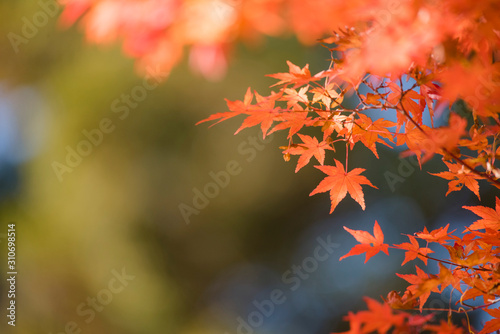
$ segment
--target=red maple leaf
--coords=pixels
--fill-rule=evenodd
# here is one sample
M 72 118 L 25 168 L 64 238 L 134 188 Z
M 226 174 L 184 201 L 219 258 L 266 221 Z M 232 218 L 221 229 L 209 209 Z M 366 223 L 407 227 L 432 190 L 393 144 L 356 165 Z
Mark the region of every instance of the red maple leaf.
M 314 156 L 318 162 L 322 165 L 324 164 L 325 154 L 325 150 L 334 150 L 326 141 L 318 142 L 318 139 L 315 137 L 311 137 L 306 135 L 298 134 L 301 139 L 303 143 L 298 145 L 295 147 L 291 147 L 283 152 L 295 155 L 300 155 L 295 172 L 298 172 L 301 168 L 309 163 L 310 159 Z
M 497 196 L 496 201 L 496 210 L 487 207 L 481 206 L 463 206 L 463 208 L 467 209 L 473 212 L 477 215 L 483 218 L 475 222 L 469 226 L 469 229 L 474 230 L 485 229 L 487 228 L 495 230 L 500 230 L 500 200 Z
M 425 272 L 417 266 L 415 266 L 417 274 L 400 274 L 396 273 L 397 276 L 405 280 L 411 284 L 407 289 L 407 291 L 411 292 L 414 297 L 419 297 L 421 311 L 431 292 L 440 292 L 437 288 L 439 284 L 435 276 L 431 276 Z M 433 284 L 427 284 L 426 289 L 420 289 L 426 282 L 430 282 Z
M 361 185 L 368 185 L 374 188 L 376 188 L 366 177 L 359 175 L 366 169 L 356 168 L 348 172 L 346 172 L 342 163 L 335 159 L 336 166 L 314 166 L 328 175 L 319 184 L 310 194 L 310 196 L 319 193 L 330 191 L 331 207 L 331 214 L 340 201 L 344 198 L 348 192 L 353 199 L 360 204 L 363 210 L 365 209 L 364 195 L 362 190 Z
M 424 256 L 422 255 L 426 255 L 433 252 L 432 250 L 426 247 L 421 249 L 418 243 L 418 242 L 414 236 L 409 235 L 410 243 L 404 243 L 397 245 L 393 245 L 401 249 L 406 250 L 405 255 L 405 259 L 403 263 L 402 262 L 402 266 L 408 262 L 417 258 L 421 259 L 427 266 L 427 261 L 428 259 Z
M 345 258 L 351 256 L 366 253 L 365 263 L 372 257 L 381 251 L 388 255 L 388 245 L 383 243 L 384 239 L 383 233 L 377 221 L 375 221 L 373 232 L 374 234 L 373 236 L 366 231 L 358 230 L 352 230 L 344 226 L 344 229 L 350 233 L 360 244 L 353 247 L 347 254 L 343 256 L 339 259 L 340 261 Z
M 440 325 L 429 325 L 425 326 L 425 329 L 431 331 L 436 334 L 462 334 L 464 333 L 462 328 L 457 327 L 454 325 L 444 320 L 441 320 Z
M 495 319 L 490 320 L 486 322 L 483 328 L 480 332 L 479 334 L 483 334 L 492 333 L 496 331 L 500 330 L 500 308 L 496 308 L 498 309 L 485 309 L 486 312 L 493 317 L 495 317 Z
M 454 191 L 458 191 L 462 189 L 464 185 L 476 195 L 480 199 L 478 179 L 482 179 L 482 177 L 466 169 L 462 165 L 458 164 L 453 164 L 446 162 L 444 163 L 449 167 L 449 171 L 442 172 L 438 173 L 429 173 L 432 175 L 440 177 L 445 179 L 450 180 L 448 192 L 447 191 L 446 195 Z
M 448 232 L 449 224 L 446 225 L 446 226 L 429 232 L 425 226 L 422 232 L 416 234 L 418 238 L 425 240 L 428 242 L 445 243 L 447 240 L 452 239 L 449 235 L 455 231 L 455 230 Z
M 357 314 L 358 318 L 366 324 L 363 327 L 363 333 L 370 333 L 376 331 L 382 334 L 387 333 L 393 326 L 397 327 L 402 326 L 407 315 L 403 313 L 395 313 L 391 307 L 386 303 L 380 303 L 373 299 L 366 297 L 363 298 L 367 304 L 369 310 L 361 311 Z
M 362 323 L 357 314 L 352 313 L 354 312 L 349 311 L 347 316 L 343 316 L 345 317 L 343 318 L 345 321 L 349 321 L 350 326 L 350 330 L 346 332 L 332 333 L 333 334 L 358 334 L 362 333 L 361 331 L 361 327 Z

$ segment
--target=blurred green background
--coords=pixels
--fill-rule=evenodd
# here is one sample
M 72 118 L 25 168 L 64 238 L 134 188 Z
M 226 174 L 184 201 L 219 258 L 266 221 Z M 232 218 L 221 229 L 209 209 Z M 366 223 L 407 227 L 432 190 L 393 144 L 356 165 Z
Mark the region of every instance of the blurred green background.
M 197 333 L 327 333 L 342 329 L 341 317 L 351 310 L 363 307 L 362 294 L 377 298 L 393 289 L 403 289 L 405 284 L 393 276 L 395 271 L 410 272 L 412 267 L 399 268 L 403 255 L 395 253 L 390 261 L 381 254 L 364 266 L 362 257 L 338 261 L 355 242 L 341 227 L 370 230 L 377 218 L 391 243 L 403 243 L 402 233 L 413 233 L 425 225 L 434 226 L 449 222 L 460 206 L 469 203 L 477 204 L 468 193 L 454 193 L 445 198 L 446 182 L 414 169 L 391 189 L 384 175 L 388 171 L 397 174 L 402 162 L 396 152 L 381 150 L 378 162 L 368 150 L 361 148 L 352 155 L 350 166 L 369 167 L 366 174 L 380 190 L 366 189 L 367 211 L 363 212 L 351 198 L 344 201 L 330 217 L 328 195 L 308 196 L 323 174 L 310 166 L 294 174 L 296 160 L 285 163 L 278 146 L 287 145 L 286 134 L 277 133 L 266 143 L 261 143 L 259 129 L 248 129 L 233 137 L 241 119 L 228 121 L 211 128 L 193 125 L 211 114 L 227 110 L 224 99 L 241 99 L 249 85 L 265 96 L 275 81 L 263 75 L 287 71 L 286 59 L 300 66 L 310 63 L 312 73 L 326 68 L 329 53 L 321 47 L 303 47 L 294 38 L 269 40 L 258 48 L 238 46 L 226 77 L 220 82 L 209 82 L 191 73 L 185 61 L 127 115 L 113 112 L 113 102 L 142 84 L 142 78 L 135 74 L 133 61 L 123 56 L 119 46 L 99 47 L 86 44 L 78 29 L 60 30 L 54 17 L 15 52 L 7 34 L 20 34 L 24 19 L 40 10 L 36 2 L 22 1 L 0 3 L 0 29 L 2 36 L 0 50 L 0 246 L 2 333 Z M 6 325 L 5 235 L 9 221 L 17 223 L 17 327 Z M 236 161 L 242 170 L 186 223 L 179 206 L 183 204 L 193 207 L 194 194 L 213 181 L 210 174 L 226 170 L 229 161 Z M 325 260 L 309 263 L 310 272 L 303 278 L 289 270 L 313 256 L 319 238 L 332 240 L 338 249 Z M 68 152 L 79 147 L 89 153 L 58 176 L 54 165 L 66 164 Z M 271 310 L 258 311 L 274 290 L 283 291 L 286 300 Z M 112 130 L 94 138 L 98 144 L 85 147 L 86 133 L 96 131 L 104 118 Z M 433 172 L 441 168 L 440 161 L 432 161 L 423 169 Z M 239 319 L 258 325 L 248 328 Z M 494 194 L 483 193 L 487 202 Z M 266 313 L 261 322 L 256 312 Z M 284 278 L 296 278 L 294 285 Z M 471 217 L 460 211 L 461 219 Z M 341 148 L 335 155 L 344 156 Z

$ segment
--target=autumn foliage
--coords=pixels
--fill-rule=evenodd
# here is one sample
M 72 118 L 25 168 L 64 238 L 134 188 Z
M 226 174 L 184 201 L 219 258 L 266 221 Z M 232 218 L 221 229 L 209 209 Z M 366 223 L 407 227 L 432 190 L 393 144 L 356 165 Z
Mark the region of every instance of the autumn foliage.
M 61 21 L 69 25 L 80 17 L 88 39 L 101 44 L 123 38 L 124 51 L 138 59 L 139 67 L 159 64 L 169 71 L 178 61 L 188 45 L 191 66 L 209 78 L 217 78 L 224 72 L 234 43 L 239 39 L 253 43 L 264 35 L 296 34 L 303 43 L 319 42 L 330 52 L 331 58 L 322 72 L 311 73 L 307 64 L 299 66 L 288 61 L 288 71 L 268 75 L 277 80 L 269 94 L 261 94 L 248 88 L 242 100 L 227 101 L 228 111 L 215 114 L 200 122 L 219 122 L 239 116 L 243 122 L 236 132 L 259 125 L 264 137 L 276 131 L 286 131 L 288 142 L 281 146 L 286 162 L 297 156 L 296 172 L 311 164 L 326 175 L 310 195 L 327 192 L 330 196 L 332 213 L 348 194 L 365 210 L 364 191 L 367 186 L 377 188 L 363 175 L 364 167 L 349 165 L 349 151 L 362 144 L 378 158 L 378 147 L 405 146 L 404 156 L 415 155 L 421 165 L 435 156 L 441 157 L 443 169 L 431 174 L 449 181 L 448 193 L 466 188 L 480 198 L 480 187 L 500 187 L 500 172 L 497 161 L 500 156 L 500 2 L 496 0 L 355 0 L 351 1 L 335 0 L 306 1 L 300 0 L 182 1 L 177 0 L 155 1 L 69 0 Z M 396 245 L 386 244 L 379 224 L 375 222 L 373 233 L 344 228 L 359 243 L 340 259 L 365 253 L 366 261 L 381 251 L 389 256 L 389 249 L 405 252 L 404 265 L 411 262 L 415 267 L 415 274 L 396 274 L 409 283 L 405 292 L 390 291 L 382 301 L 366 298 L 367 310 L 348 314 L 344 319 L 350 323 L 349 333 L 418 333 L 424 331 L 435 333 L 490 333 L 500 330 L 500 200 L 497 196 L 495 209 L 485 206 L 464 206 L 481 218 L 467 226 L 462 234 L 448 231 L 448 226 L 430 231 L 426 229 L 407 236 L 409 241 Z M 433 313 L 424 315 L 426 302 L 432 293 L 442 293 L 447 286 L 461 293 L 459 308 L 431 309 L 434 313 L 445 312 L 449 321 L 437 321 Z M 480 309 L 494 318 L 476 330 L 467 325 L 453 323 L 453 313 L 466 313 Z M 429 274 L 421 266 L 429 261 L 439 262 L 439 274 Z M 431 244 L 445 248 L 450 257 L 436 258 L 432 256 Z M 340 161 L 327 156 L 342 145 L 347 155 Z M 381 110 L 385 116 L 377 119 L 370 118 L 365 111 Z M 140 13 L 146 13 L 154 7 L 156 15 L 144 22 Z M 466 112 L 459 115 L 455 107 L 459 101 L 466 105 Z M 118 10 L 120 14 L 111 21 L 104 19 Z M 481 306 L 472 306 L 470 300 L 482 301 Z M 443 117 L 447 124 L 437 126 Z

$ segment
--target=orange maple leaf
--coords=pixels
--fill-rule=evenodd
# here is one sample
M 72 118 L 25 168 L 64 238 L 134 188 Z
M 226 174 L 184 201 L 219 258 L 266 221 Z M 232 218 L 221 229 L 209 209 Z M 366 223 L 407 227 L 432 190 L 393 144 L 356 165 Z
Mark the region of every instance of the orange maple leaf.
M 355 121 L 356 126 L 353 127 L 352 136 L 352 141 L 354 142 L 361 141 L 366 147 L 372 151 L 377 158 L 379 158 L 376 148 L 376 143 L 380 143 L 390 147 L 382 138 L 386 138 L 393 142 L 393 137 L 391 132 L 387 129 L 396 125 L 396 124 L 390 121 L 381 118 L 373 121 L 367 116 L 358 112 L 359 119 Z
M 266 76 L 281 80 L 270 87 L 287 83 L 295 83 L 294 87 L 297 87 L 315 80 L 319 80 L 319 78 L 310 77 L 312 76 L 309 70 L 309 66 L 307 63 L 302 69 L 296 65 L 295 65 L 289 61 L 287 61 L 289 68 L 289 73 L 283 73 L 269 74 Z
M 350 311 L 349 311 L 347 316 L 342 317 L 345 321 L 349 321 L 350 326 L 350 330 L 346 332 L 331 333 L 334 334 L 358 334 L 362 333 L 361 330 L 362 323 L 361 320 L 358 315 Z
M 403 261 L 402 266 L 408 262 L 417 258 L 421 259 L 427 266 L 427 261 L 428 259 L 424 256 L 422 255 L 426 255 L 433 252 L 432 250 L 426 247 L 421 249 L 418 243 L 418 242 L 414 236 L 409 235 L 410 243 L 403 243 L 399 245 L 393 245 L 401 249 L 406 250 L 404 263 Z
M 397 327 L 402 326 L 407 315 L 403 313 L 395 313 L 391 307 L 386 303 L 380 303 L 373 299 L 366 297 L 363 298 L 367 304 L 369 310 L 365 311 L 361 311 L 357 313 L 358 319 L 365 322 L 362 333 L 370 333 L 376 331 L 382 334 L 387 333 L 393 326 Z
M 410 123 L 406 126 L 405 133 L 400 133 L 396 134 L 398 146 L 406 143 L 410 152 L 417 155 L 417 157 L 420 163 L 424 163 L 433 157 L 437 153 L 443 155 L 448 154 L 444 151 L 452 152 L 456 149 L 460 141 L 460 139 L 465 133 L 465 129 L 467 125 L 467 121 L 454 113 L 451 113 L 449 119 L 449 126 L 445 126 L 437 128 L 430 128 L 424 125 L 417 127 Z M 408 155 L 408 151 L 403 154 Z
M 486 322 L 483 328 L 479 333 L 480 334 L 485 334 L 492 333 L 496 331 L 500 330 L 500 308 L 496 308 L 498 309 L 484 309 L 488 314 L 495 318 Z
M 285 88 L 283 90 L 284 94 L 286 94 L 283 98 L 283 100 L 287 101 L 287 108 L 291 108 L 295 106 L 299 105 L 299 103 L 306 105 L 309 103 L 309 98 L 306 94 L 310 86 L 306 86 L 299 89 L 298 93 L 295 89 Z
M 219 119 L 218 121 L 210 126 L 210 127 L 221 122 L 241 114 L 250 110 L 252 99 L 253 101 L 253 95 L 250 86 L 247 90 L 243 101 L 238 100 L 232 101 L 225 99 L 227 105 L 230 111 L 228 112 L 224 112 L 216 113 L 211 115 L 207 118 L 200 121 L 195 124 L 197 125 L 206 122 Z
M 291 147 L 283 152 L 288 153 L 294 155 L 300 155 L 297 166 L 295 172 L 297 173 L 301 168 L 309 163 L 310 159 L 314 156 L 318 162 L 322 165 L 324 164 L 325 154 L 325 150 L 334 150 L 326 141 L 318 142 L 318 139 L 315 137 L 311 137 L 306 135 L 298 134 L 304 144 L 299 144 L 295 147 Z
M 220 122 L 242 114 L 248 115 L 240 127 L 236 130 L 235 134 L 246 128 L 260 124 L 263 134 L 263 139 L 267 135 L 274 121 L 282 121 L 282 113 L 280 108 L 275 108 L 275 102 L 281 95 L 273 92 L 268 96 L 262 96 L 255 92 L 256 104 L 251 104 L 252 100 L 254 96 L 251 92 L 250 88 L 248 88 L 243 101 L 231 101 L 226 99 L 226 102 L 230 111 L 228 112 L 217 113 L 212 115 L 207 118 L 196 123 L 196 125 L 209 121 L 215 120 L 219 120 L 211 126 Z
M 462 334 L 464 333 L 462 328 L 457 327 L 454 325 L 444 320 L 441 320 L 440 325 L 426 325 L 424 328 L 431 331 L 436 334 Z
M 263 133 L 263 139 L 266 135 L 275 120 L 279 120 L 281 117 L 281 113 L 279 108 L 275 108 L 275 104 L 278 94 L 272 94 L 266 97 L 259 95 L 256 91 L 255 95 L 257 103 L 257 109 L 244 112 L 249 114 L 240 127 L 236 130 L 235 134 L 239 133 L 242 129 L 250 127 L 261 124 L 261 129 Z
M 289 139 L 300 130 L 305 126 L 310 126 L 315 122 L 312 118 L 308 116 L 308 112 L 298 105 L 296 105 L 293 111 L 286 112 L 281 115 L 280 122 L 268 133 L 270 134 L 276 131 L 285 129 L 289 129 L 289 133 L 287 137 Z
M 445 149 L 449 151 L 453 151 L 459 142 L 460 138 L 465 134 L 465 130 L 467 126 L 467 120 L 459 116 L 455 113 L 450 113 L 448 123 L 450 124 L 447 126 L 440 127 L 436 129 L 430 129 L 428 132 L 428 136 L 437 147 Z
M 411 292 L 414 298 L 419 297 L 420 307 L 421 311 L 431 292 L 440 292 L 436 287 L 440 284 L 434 275 L 431 276 L 415 265 L 417 274 L 400 274 L 396 273 L 397 276 L 405 280 L 411 284 L 407 289 L 407 291 Z M 420 288 L 427 282 L 433 283 L 427 285 L 425 290 Z
M 400 296 L 398 292 L 394 290 L 390 292 L 389 292 L 386 298 L 383 298 L 385 302 L 386 302 L 394 309 L 414 309 L 417 305 L 418 303 L 416 299 L 415 299 L 410 291 L 405 291 L 404 295 Z
M 467 209 L 473 212 L 477 215 L 483 218 L 475 222 L 471 225 L 469 227 L 470 230 L 476 230 L 490 228 L 488 229 L 499 230 L 500 228 L 500 200 L 497 196 L 496 201 L 496 210 L 487 207 L 481 206 L 463 206 L 463 208 Z
M 464 185 L 476 195 L 480 199 L 478 179 L 482 179 L 482 177 L 477 175 L 466 169 L 462 165 L 458 164 L 452 164 L 445 161 L 444 163 L 448 166 L 449 170 L 444 172 L 436 173 L 429 173 L 432 175 L 440 177 L 445 179 L 450 180 L 448 192 L 447 191 L 446 196 L 450 193 L 454 191 L 458 191 L 462 189 Z
M 446 226 L 429 232 L 425 226 L 423 231 L 419 233 L 416 233 L 416 236 L 421 239 L 425 240 L 428 242 L 442 243 L 446 243 L 447 240 L 454 239 L 449 235 L 455 231 L 455 230 L 448 232 L 449 224 L 446 225 Z
M 314 93 L 312 101 L 314 103 L 321 101 L 325 105 L 327 110 L 328 110 L 337 106 L 343 101 L 343 95 L 341 95 L 336 91 L 336 87 L 340 87 L 334 83 L 330 83 L 324 87 L 316 87 L 311 89 L 309 92 Z
M 362 190 L 361 185 L 367 185 L 379 189 L 371 183 L 366 177 L 359 175 L 366 169 L 356 168 L 348 172 L 346 172 L 342 163 L 335 159 L 336 166 L 314 166 L 328 175 L 319 184 L 310 194 L 310 196 L 319 193 L 330 191 L 331 207 L 331 214 L 340 201 L 344 198 L 348 192 L 353 199 L 360 204 L 363 210 L 365 209 L 364 195 Z
M 350 233 L 360 244 L 353 247 L 346 255 L 342 256 L 339 260 L 355 255 L 366 253 L 365 263 L 372 257 L 381 251 L 388 255 L 388 245 L 383 243 L 384 239 L 383 233 L 377 221 L 375 221 L 373 232 L 374 234 L 373 236 L 366 231 L 358 230 L 352 230 L 344 226 L 344 229 Z

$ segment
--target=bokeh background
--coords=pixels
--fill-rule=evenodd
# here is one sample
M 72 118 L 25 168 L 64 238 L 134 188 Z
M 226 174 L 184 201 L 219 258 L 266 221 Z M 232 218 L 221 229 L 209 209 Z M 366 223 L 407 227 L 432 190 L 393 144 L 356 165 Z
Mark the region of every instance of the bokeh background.
M 287 71 L 286 60 L 302 66 L 309 62 L 312 73 L 327 67 L 328 51 L 320 46 L 303 47 L 294 37 L 267 40 L 260 46 L 239 45 L 223 80 L 213 83 L 192 73 L 185 61 L 125 115 L 113 111 L 113 102 L 142 84 L 143 78 L 136 74 L 133 61 L 122 54 L 119 46 L 100 47 L 87 45 L 77 28 L 60 29 L 54 17 L 15 52 L 7 34 L 20 34 L 25 17 L 30 17 L 40 9 L 36 2 L 21 0 L 0 2 L 0 227 L 0 275 L 1 333 L 182 333 L 262 333 L 315 334 L 346 330 L 341 316 L 364 307 L 362 295 L 378 298 L 393 290 L 404 290 L 405 283 L 393 273 L 413 273 L 412 264 L 400 267 L 404 254 L 378 255 L 365 265 L 363 256 L 338 261 L 356 242 L 341 226 L 370 230 L 377 219 L 391 244 L 407 241 L 401 233 L 411 234 L 427 226 L 432 229 L 451 223 L 457 229 L 475 217 L 460 207 L 479 203 L 467 190 L 445 196 L 446 181 L 427 174 L 442 169 L 442 163 L 433 159 L 420 171 L 410 161 L 399 159 L 399 152 L 380 147 L 380 161 L 361 146 L 350 155 L 350 166 L 367 167 L 366 175 L 380 190 L 366 188 L 366 212 L 350 199 L 344 200 L 330 216 L 328 195 L 307 196 L 322 178 L 321 172 L 309 166 L 294 174 L 296 160 L 285 162 L 278 147 L 287 144 L 286 135 L 278 133 L 263 143 L 258 129 L 247 129 L 233 136 L 241 120 L 230 120 L 212 128 L 194 123 L 212 114 L 226 110 L 224 98 L 241 99 L 249 86 L 266 95 L 274 80 L 263 75 Z M 5 235 L 9 221 L 17 223 L 17 327 L 6 325 L 6 265 Z M 181 214 L 180 205 L 192 205 L 196 193 L 212 181 L 211 174 L 226 170 L 229 161 L 237 161 L 241 171 L 187 221 Z M 85 133 L 98 129 L 104 118 L 114 130 L 103 134 L 98 144 L 86 148 L 89 153 L 58 177 L 54 165 L 66 164 L 67 154 L 87 139 Z M 335 250 L 318 260 L 314 257 L 321 240 L 335 244 Z M 481 194 L 486 205 L 494 202 L 494 193 L 485 187 Z M 431 297 L 430 307 L 447 307 L 449 301 Z M 405 180 L 391 185 L 387 181 L 387 171 Z M 266 303 L 276 291 L 281 291 L 280 304 Z M 326 159 L 346 156 L 341 148 Z M 294 266 L 306 266 L 309 271 L 294 272 Z M 126 277 L 120 285 L 114 278 L 121 273 Z

